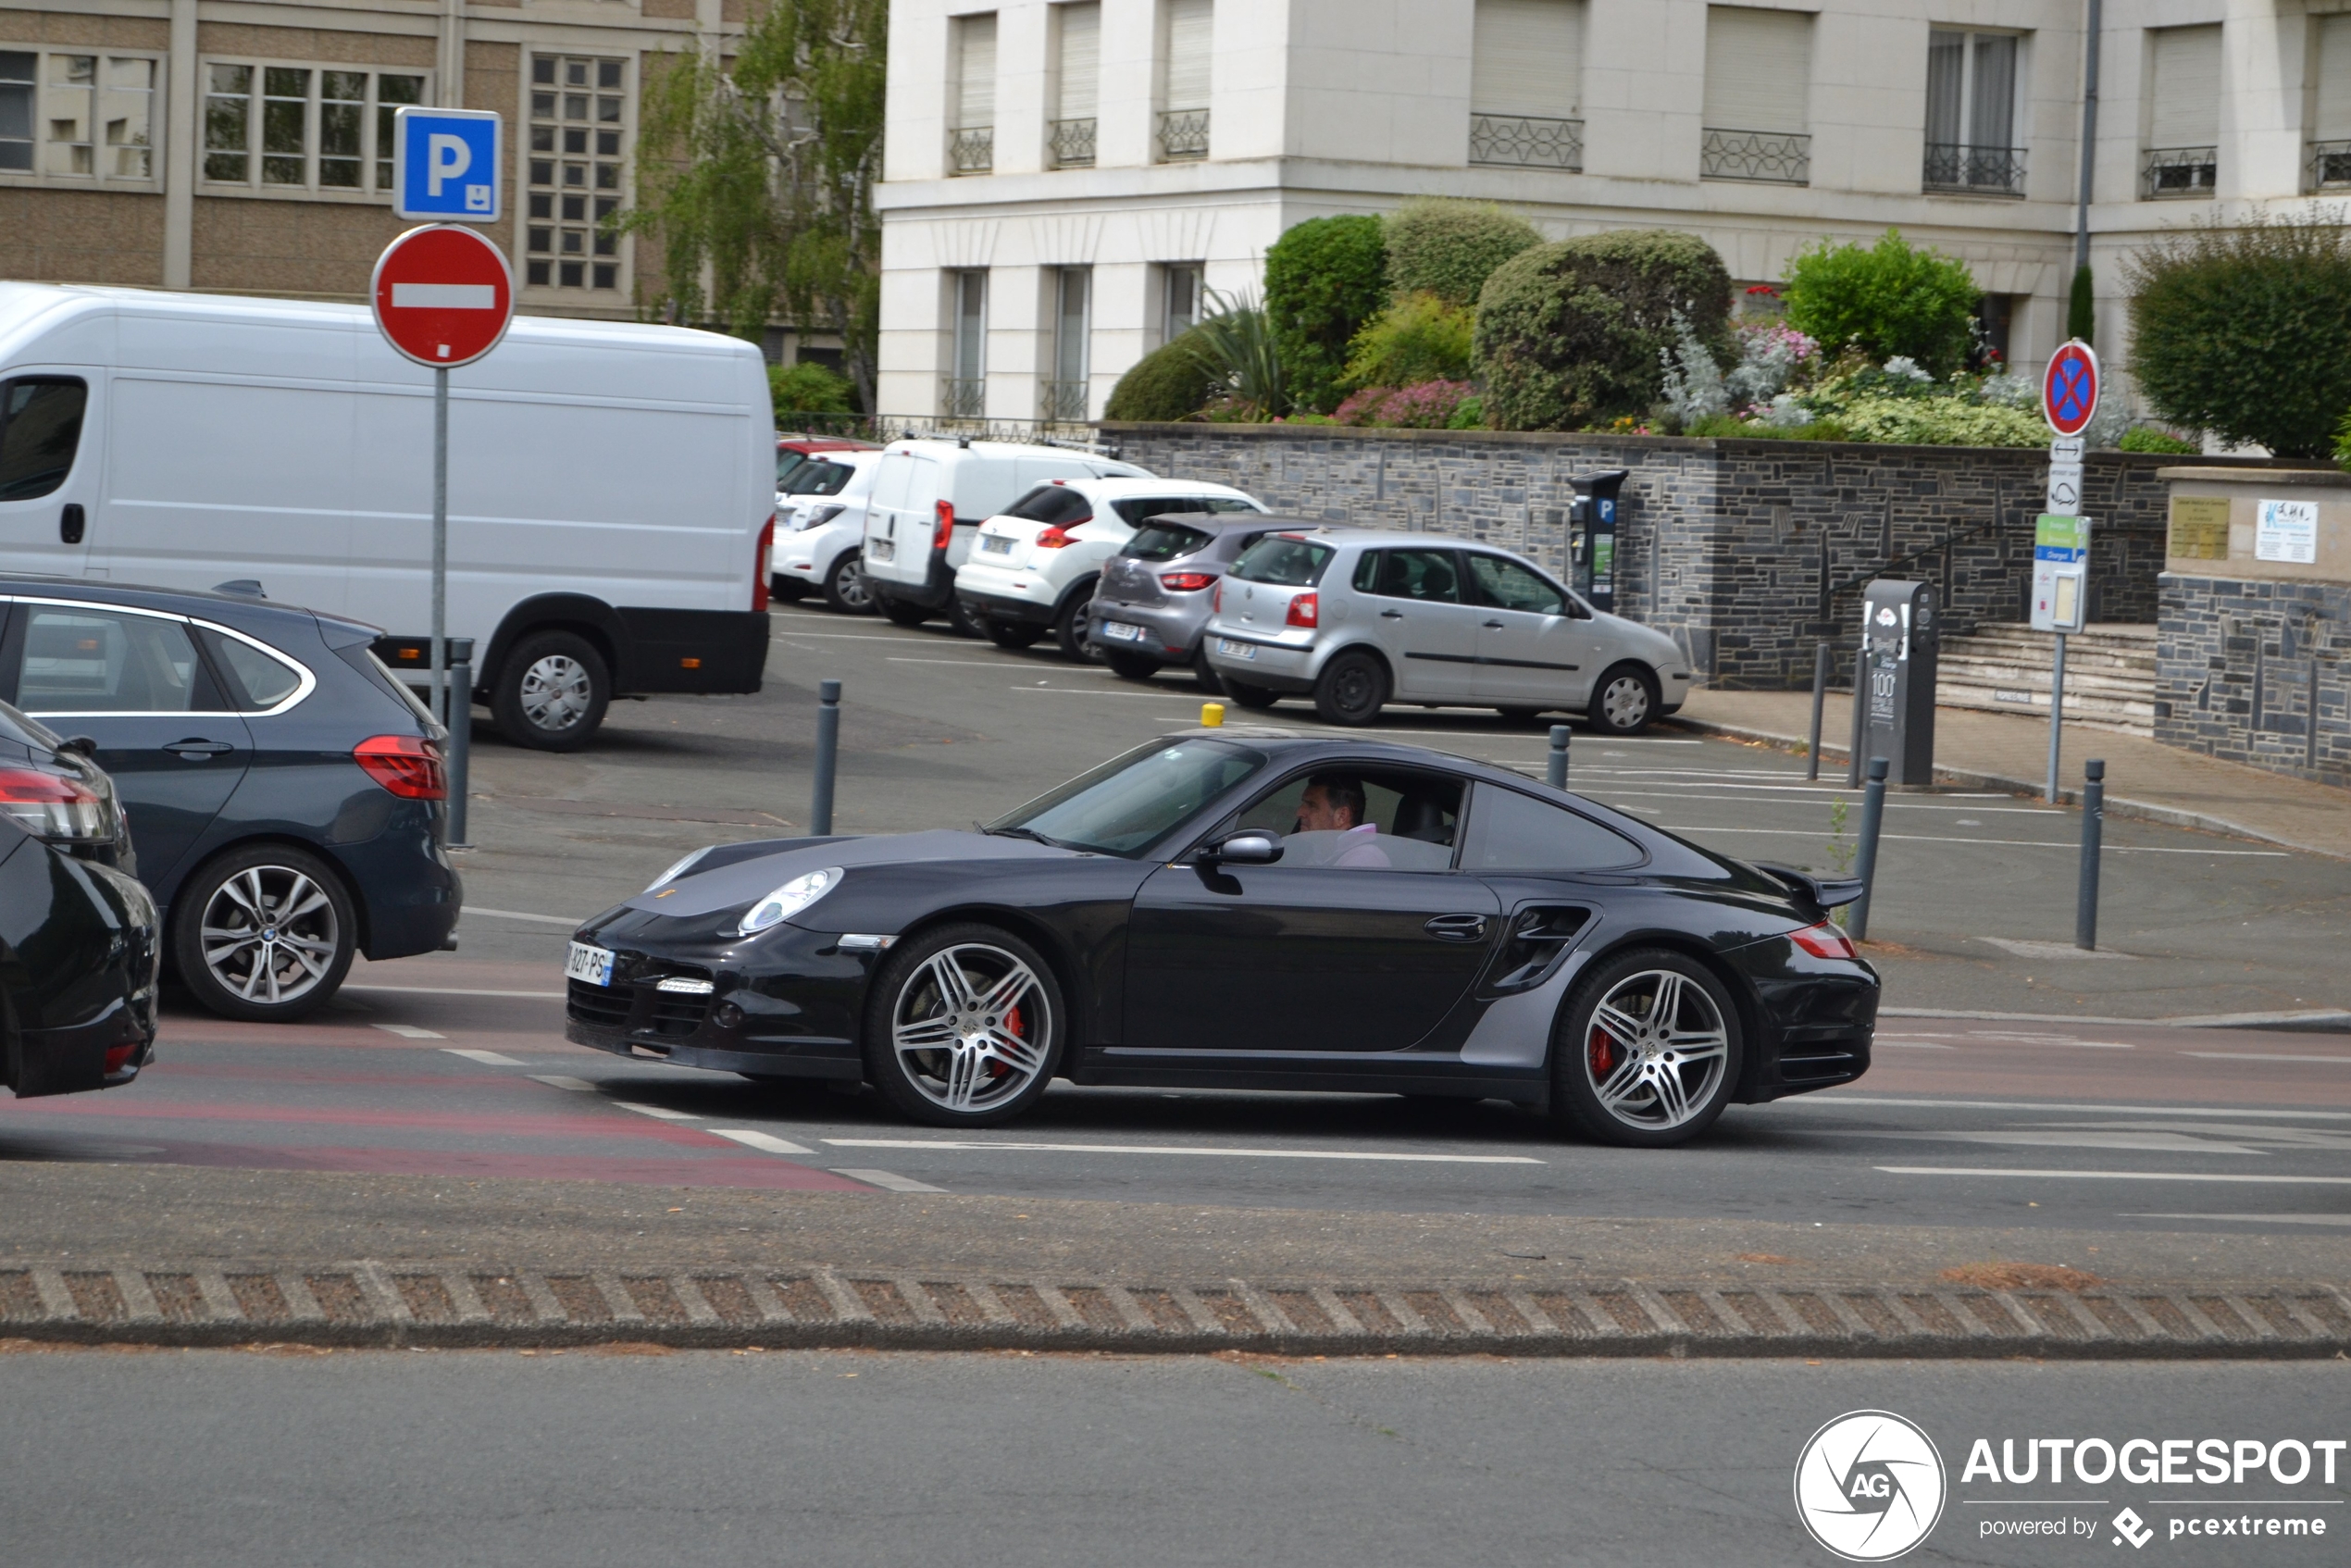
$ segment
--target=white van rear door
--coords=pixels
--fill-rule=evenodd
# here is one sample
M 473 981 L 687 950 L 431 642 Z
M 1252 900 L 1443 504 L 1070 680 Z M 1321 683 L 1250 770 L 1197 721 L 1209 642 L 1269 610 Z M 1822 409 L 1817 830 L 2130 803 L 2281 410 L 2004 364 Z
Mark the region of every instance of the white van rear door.
M 96 513 L 99 492 L 103 376 L 90 367 L 13 367 L 0 377 L 0 558 L 10 571 L 72 577 L 82 576 L 91 548 L 90 525 Z

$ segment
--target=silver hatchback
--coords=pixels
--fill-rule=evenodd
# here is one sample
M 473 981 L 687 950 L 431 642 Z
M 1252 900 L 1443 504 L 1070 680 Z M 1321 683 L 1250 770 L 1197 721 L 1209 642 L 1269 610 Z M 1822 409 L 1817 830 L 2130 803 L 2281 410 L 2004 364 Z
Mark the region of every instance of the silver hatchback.
M 1189 666 L 1203 691 L 1217 692 L 1223 689 L 1201 652 L 1202 633 L 1211 614 L 1213 589 L 1238 556 L 1272 530 L 1263 515 L 1215 516 L 1188 513 L 1151 517 L 1102 568 L 1088 612 L 1088 635 L 1114 673 L 1130 679 L 1147 679 L 1165 666 Z
M 1629 735 L 1683 705 L 1693 674 L 1678 645 L 1661 632 L 1590 607 L 1529 561 L 1489 546 L 1370 529 L 1295 528 L 1269 534 L 1240 555 L 1219 587 L 1203 643 L 1206 659 L 1238 705 L 1262 710 L 1287 695 L 1311 696 L 1321 718 L 1337 724 L 1370 724 L 1387 703 L 1486 706 L 1524 720 L 1548 712 L 1576 713 L 1608 734 Z

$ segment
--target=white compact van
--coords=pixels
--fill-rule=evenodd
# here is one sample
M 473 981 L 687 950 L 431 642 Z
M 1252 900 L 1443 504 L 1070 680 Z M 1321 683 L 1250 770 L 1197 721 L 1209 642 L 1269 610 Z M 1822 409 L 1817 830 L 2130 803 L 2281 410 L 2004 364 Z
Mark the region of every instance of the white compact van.
M 252 581 L 271 600 L 357 617 L 388 629 L 379 652 L 404 675 L 421 682 L 430 626 L 433 376 L 392 350 L 362 306 L 0 282 L 0 565 L 8 569 L 182 589 Z M 567 751 L 590 738 L 615 695 L 750 691 L 760 689 L 768 638 L 766 556 L 774 499 L 772 406 L 756 347 L 715 333 L 647 325 L 520 317 L 490 356 L 450 372 L 448 633 L 475 640 L 476 695 L 517 744 Z
M 877 607 L 896 624 L 910 626 L 956 607 L 955 574 L 971 552 L 973 537 L 984 520 L 1001 512 L 1035 485 L 1056 479 L 1151 478 L 1149 469 L 1076 450 L 1039 445 L 955 440 L 918 439 L 891 442 L 883 452 L 866 513 L 864 569 Z

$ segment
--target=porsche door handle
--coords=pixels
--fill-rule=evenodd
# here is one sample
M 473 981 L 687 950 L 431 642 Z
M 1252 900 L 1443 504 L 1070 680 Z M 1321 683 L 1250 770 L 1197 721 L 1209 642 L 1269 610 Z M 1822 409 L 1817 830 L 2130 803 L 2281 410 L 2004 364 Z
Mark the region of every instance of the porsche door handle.
M 1424 924 L 1424 930 L 1437 940 L 1462 942 L 1481 940 L 1486 933 L 1486 916 L 1471 914 L 1436 915 Z

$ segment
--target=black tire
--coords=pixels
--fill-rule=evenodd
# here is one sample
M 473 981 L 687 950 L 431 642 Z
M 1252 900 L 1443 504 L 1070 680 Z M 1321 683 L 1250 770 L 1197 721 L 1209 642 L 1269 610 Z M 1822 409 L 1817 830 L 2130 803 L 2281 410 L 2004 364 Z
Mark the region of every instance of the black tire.
M 866 1077 L 893 1107 L 910 1119 L 942 1126 L 991 1126 L 1023 1114 L 1043 1094 L 1058 1066 L 1068 1017 L 1054 974 L 1037 949 L 1008 931 L 984 924 L 939 927 L 896 949 L 871 983 L 865 1024 L 864 1057 Z M 962 977 L 963 1008 L 952 1006 L 941 966 Z M 941 1043 L 929 1048 L 917 1043 L 934 1033 Z M 990 1002 L 1007 996 L 1011 1004 L 997 1011 Z M 959 1065 L 974 1069 L 964 1080 Z
M 771 601 L 782 603 L 798 603 L 807 596 L 813 587 L 803 579 L 781 574 L 772 574 L 770 580 Z
M 909 628 L 920 626 L 932 617 L 933 611 L 917 604 L 883 595 L 876 592 L 876 602 L 881 614 L 893 625 Z
M 1203 644 L 1202 649 L 1195 654 L 1190 664 L 1196 685 L 1202 693 L 1213 696 L 1226 694 L 1226 683 L 1208 660 Z
M 987 637 L 998 646 L 1010 650 L 1025 650 L 1033 646 L 1046 635 L 1047 628 L 1028 623 L 1003 621 L 991 618 L 984 622 Z
M 555 752 L 576 751 L 591 739 L 604 718 L 612 694 L 610 675 L 602 653 L 581 635 L 566 630 L 546 630 L 524 637 L 508 654 L 492 687 L 490 703 L 497 728 L 513 743 L 529 749 Z
M 1105 665 L 1119 678 L 1130 680 L 1146 681 L 1153 678 L 1163 666 L 1158 660 L 1148 655 L 1125 652 L 1106 650 L 1103 656 Z
M 863 572 L 861 549 L 853 548 L 843 551 L 829 566 L 824 578 L 823 594 L 827 606 L 836 612 L 855 615 L 870 615 L 876 611 L 876 598 Z
M 1223 681 L 1226 694 L 1234 703 L 1246 710 L 1258 711 L 1270 710 L 1279 699 L 1280 694 L 1270 689 L 1250 685 L 1226 677 Z
M 987 637 L 986 620 L 959 599 L 951 598 L 945 613 L 950 625 L 955 635 L 977 640 Z
M 255 1022 L 293 1022 L 308 1015 L 330 999 L 347 976 L 355 950 L 356 918 L 341 876 L 315 854 L 289 844 L 261 843 L 233 849 L 205 864 L 182 883 L 173 908 L 170 944 L 175 972 L 200 1005 L 221 1017 Z
M 1342 652 L 1327 662 L 1313 686 L 1313 700 L 1317 714 L 1327 724 L 1363 726 L 1375 721 L 1392 689 L 1387 668 L 1376 656 L 1359 648 Z
M 1099 662 L 1101 652 L 1091 641 L 1089 633 L 1089 612 L 1096 579 L 1083 580 L 1064 597 L 1053 618 L 1052 631 L 1056 642 L 1064 658 L 1082 663 Z
M 1540 718 L 1546 710 L 1524 706 L 1500 706 L 1496 710 L 1504 721 L 1516 725 L 1524 725 L 1532 723 Z
M 1743 1064 L 1743 1030 L 1738 1011 L 1723 983 L 1703 964 L 1670 949 L 1645 949 L 1618 953 L 1585 975 L 1562 1009 L 1552 1050 L 1553 1105 L 1561 1117 L 1594 1140 L 1629 1147 L 1665 1148 L 1686 1142 L 1711 1126 L 1736 1090 Z M 1674 1009 L 1661 1029 L 1655 1022 L 1661 1004 Z
M 1587 716 L 1592 728 L 1603 735 L 1630 736 L 1644 730 L 1657 715 L 1661 697 L 1654 673 L 1636 664 L 1628 662 L 1610 667 L 1595 684 Z

